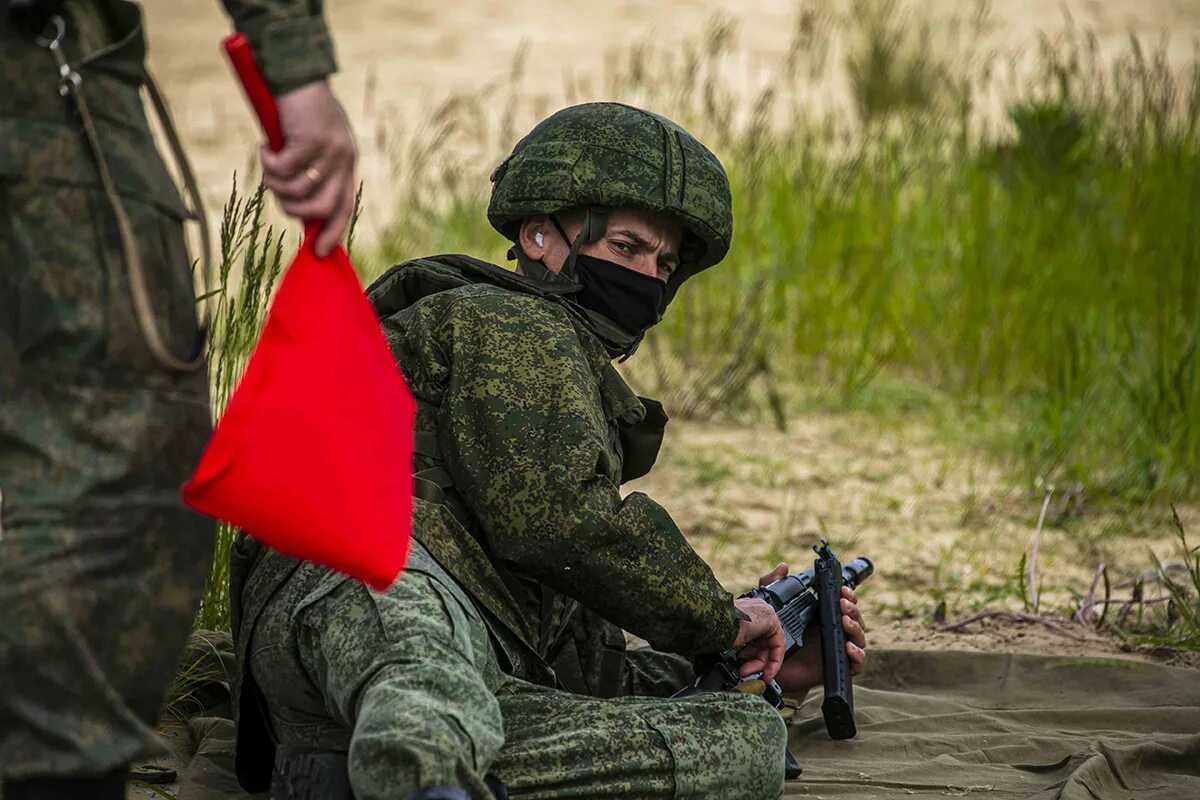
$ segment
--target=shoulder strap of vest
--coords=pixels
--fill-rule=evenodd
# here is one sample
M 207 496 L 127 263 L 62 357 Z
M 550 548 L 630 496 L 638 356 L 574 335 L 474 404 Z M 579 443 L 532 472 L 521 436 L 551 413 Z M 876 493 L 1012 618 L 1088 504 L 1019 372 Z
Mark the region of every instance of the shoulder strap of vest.
M 417 259 L 395 265 L 386 271 L 369 286 L 366 293 L 379 317 L 385 317 L 404 309 L 426 296 L 472 284 L 487 284 L 517 292 L 558 299 L 570 292 L 570 287 L 558 287 L 533 280 L 509 270 L 466 255 L 446 254 Z
M 529 278 L 509 270 L 466 255 L 446 254 L 412 260 L 391 267 L 369 286 L 366 293 L 379 318 L 384 318 L 403 310 L 425 297 L 471 284 L 486 284 L 517 292 L 557 300 L 570 291 L 570 285 L 559 287 Z M 420 470 L 414 474 L 414 494 L 421 499 L 440 504 L 445 500 L 444 491 L 454 485 L 451 477 L 440 465 L 440 454 L 435 433 L 418 431 L 414 437 L 415 454 L 429 458 L 435 465 Z M 574 305 L 563 303 L 574 314 L 580 313 Z

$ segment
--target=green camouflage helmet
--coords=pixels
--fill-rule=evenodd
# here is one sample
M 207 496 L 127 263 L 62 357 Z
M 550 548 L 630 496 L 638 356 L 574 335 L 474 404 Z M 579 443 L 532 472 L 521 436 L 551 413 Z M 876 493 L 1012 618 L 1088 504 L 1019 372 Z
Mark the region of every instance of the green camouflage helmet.
M 634 207 L 664 214 L 679 222 L 686 232 L 680 267 L 670 283 L 671 295 L 685 279 L 723 260 L 729 248 L 732 234 L 732 203 L 728 178 L 718 158 L 685 130 L 664 117 L 621 103 L 601 102 L 573 106 L 553 114 L 528 133 L 491 175 L 493 186 L 488 211 L 489 222 L 500 232 L 515 242 L 520 222 L 529 216 L 555 214 L 571 208 L 599 207 L 609 209 Z

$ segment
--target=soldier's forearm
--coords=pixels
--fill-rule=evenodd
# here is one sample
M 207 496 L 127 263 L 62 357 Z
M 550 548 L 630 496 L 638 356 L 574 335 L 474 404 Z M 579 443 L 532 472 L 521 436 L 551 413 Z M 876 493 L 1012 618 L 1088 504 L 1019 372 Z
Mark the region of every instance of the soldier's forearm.
M 706 563 L 691 548 L 665 510 L 641 493 L 634 493 L 624 499 L 601 497 L 605 487 L 590 485 L 574 497 L 572 502 L 545 505 L 559 510 L 529 518 L 537 530 L 500 529 L 490 540 L 497 557 L 520 566 L 522 572 L 573 598 L 612 623 L 650 642 L 658 650 L 687 655 L 730 647 L 737 634 L 740 620 L 730 594 L 723 589 Z
M 279 96 L 326 77 L 337 70 L 332 40 L 322 12 L 322 2 L 318 0 L 220 0 L 236 29 L 250 40 L 260 69 L 274 94 Z

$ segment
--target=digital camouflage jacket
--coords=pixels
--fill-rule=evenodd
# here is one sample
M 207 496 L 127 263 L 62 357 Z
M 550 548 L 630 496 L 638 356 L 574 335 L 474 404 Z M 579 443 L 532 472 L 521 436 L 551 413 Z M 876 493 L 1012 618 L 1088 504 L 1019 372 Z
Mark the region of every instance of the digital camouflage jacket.
M 665 418 L 656 402 L 639 399 L 620 377 L 586 317 L 544 284 L 463 256 L 444 256 L 397 265 L 369 289 L 389 344 L 416 400 L 416 466 L 438 484 L 457 524 L 429 526 L 414 531 L 431 553 L 480 605 L 505 655 L 526 665 L 514 671 L 525 679 L 600 697 L 621 694 L 625 649 L 623 629 L 647 640 L 655 649 L 688 656 L 728 648 L 737 634 L 740 616 L 726 592 L 662 507 L 638 491 L 622 497 L 619 484 L 648 470 L 657 449 L 653 416 L 658 415 L 658 438 Z M 545 665 L 551 673 L 538 675 L 529 661 Z

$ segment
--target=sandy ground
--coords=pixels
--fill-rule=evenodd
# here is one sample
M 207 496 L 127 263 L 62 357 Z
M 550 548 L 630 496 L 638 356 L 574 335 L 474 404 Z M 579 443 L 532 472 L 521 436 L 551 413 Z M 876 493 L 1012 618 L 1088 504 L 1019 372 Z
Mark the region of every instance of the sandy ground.
M 454 95 L 473 92 L 506 74 L 517 51 L 528 48 L 527 78 L 522 83 L 523 100 L 552 109 L 563 102 L 565 84 L 584 81 L 576 99 L 604 99 L 600 80 L 586 84 L 602 72 L 607 60 L 643 40 L 665 49 L 699 37 L 716 15 L 736 22 L 748 97 L 755 77 L 765 74 L 788 52 L 800 9 L 825 8 L 836 14 L 852 14 L 850 0 L 751 0 L 710 2 L 621 0 L 601 6 L 581 0 L 460 0 L 451 4 L 429 0 L 334 0 L 326 4 L 342 70 L 334 81 L 359 138 L 364 189 L 363 243 L 369 240 L 386 220 L 390 207 L 388 144 L 415 130 L 439 104 Z M 228 195 L 232 172 L 246 173 L 258 134 L 219 52 L 218 43 L 229 27 L 216 1 L 145 0 L 150 38 L 150 63 L 168 97 L 197 171 L 210 215 L 217 212 Z M 1040 33 L 1062 30 L 1067 14 L 1080 27 L 1094 30 L 1103 52 L 1122 47 L 1131 31 L 1153 42 L 1168 30 L 1171 59 L 1181 63 L 1192 54 L 1192 41 L 1200 32 L 1200 4 L 1190 0 L 995 0 L 980 48 L 1004 54 L 1032 51 Z M 966 15 L 974 4 L 959 0 L 902 0 L 909 12 L 937 21 Z
M 1024 609 L 1019 568 L 1039 539 L 1035 578 L 1040 612 L 1070 616 L 1087 595 L 1099 564 L 1107 564 L 1112 600 L 1128 600 L 1132 590 L 1130 579 L 1151 569 L 1150 551 L 1166 562 L 1180 560 L 1169 509 L 1096 508 L 1081 494 L 1057 489 L 1046 503 L 1044 494 L 1012 487 L 1011 478 L 981 454 L 939 443 L 937 434 L 917 423 L 886 426 L 874 418 L 852 415 L 807 415 L 789 420 L 789 431 L 673 421 L 658 468 L 631 486 L 661 500 L 731 592 L 741 592 L 781 561 L 800 569 L 811 566 L 811 546 L 827 536 L 845 560 L 859 555 L 871 558 L 877 571 L 860 592 L 877 645 L 1103 655 L 1122 653 L 1121 642 L 1069 623 L 1056 626 L 985 620 L 957 632 L 940 632 L 940 620 L 958 622 L 983 609 Z M 1194 540 L 1200 529 L 1200 507 L 1180 507 L 1180 517 Z M 1047 508 L 1040 536 L 1035 533 L 1043 503 Z M 1115 621 L 1122 610 L 1114 605 L 1107 621 Z

